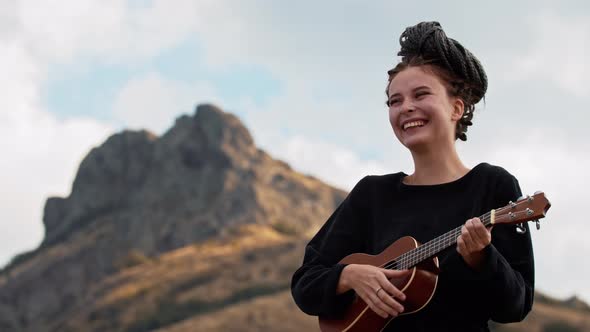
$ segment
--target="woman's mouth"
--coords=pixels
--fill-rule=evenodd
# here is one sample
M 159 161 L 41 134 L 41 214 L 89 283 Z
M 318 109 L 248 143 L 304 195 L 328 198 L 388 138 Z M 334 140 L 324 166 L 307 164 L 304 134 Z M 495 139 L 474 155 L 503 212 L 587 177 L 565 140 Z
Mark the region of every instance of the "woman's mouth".
M 412 128 L 423 127 L 425 124 L 426 126 L 427 121 L 421 120 L 415 120 L 413 121 L 407 122 L 403 124 L 402 129 L 405 131 Z

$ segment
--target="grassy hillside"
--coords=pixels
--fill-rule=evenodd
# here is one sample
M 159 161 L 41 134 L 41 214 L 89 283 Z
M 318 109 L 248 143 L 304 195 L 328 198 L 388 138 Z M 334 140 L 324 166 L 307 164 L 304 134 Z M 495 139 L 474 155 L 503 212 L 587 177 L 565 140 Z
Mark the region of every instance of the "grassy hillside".
M 55 331 L 117 331 L 134 332 L 155 330 L 162 332 L 215 331 L 310 331 L 317 330 L 317 318 L 308 316 L 300 312 L 293 302 L 289 288 L 291 274 L 300 263 L 305 241 L 281 229 L 268 226 L 245 226 L 229 231 L 218 239 L 176 250 L 156 258 L 149 258 L 133 251 L 122 264 L 129 266 L 91 290 L 93 301 L 73 312 L 68 320 L 53 327 Z M 586 308 L 575 307 L 540 294 L 532 312 L 523 323 L 492 326 L 495 331 L 509 332 L 524 331 L 542 332 L 563 331 L 590 331 L 590 311 Z

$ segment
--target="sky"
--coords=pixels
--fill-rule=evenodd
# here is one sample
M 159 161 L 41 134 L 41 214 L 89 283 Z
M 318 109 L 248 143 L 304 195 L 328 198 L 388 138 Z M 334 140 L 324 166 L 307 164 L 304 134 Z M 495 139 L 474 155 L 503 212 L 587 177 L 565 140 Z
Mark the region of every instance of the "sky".
M 68 197 L 79 164 L 90 149 L 103 143 L 109 136 L 124 129 L 146 129 L 162 135 L 181 114 L 193 114 L 196 104 L 211 103 L 237 115 L 250 130 L 258 146 L 302 172 L 349 191 L 363 176 L 413 170 L 411 156 L 395 139 L 388 121 L 384 94 L 388 70 L 398 62 L 399 36 L 405 28 L 422 21 L 439 21 L 448 36 L 458 40 L 481 60 L 490 80 L 485 103 L 478 104 L 467 142 L 457 142 L 461 158 L 470 168 L 483 161 L 502 166 L 517 177 L 525 194 L 543 190 L 553 204 L 539 231 L 533 230 L 537 288 L 561 299 L 575 294 L 590 302 L 590 264 L 585 264 L 590 248 L 587 220 L 583 217 L 590 184 L 590 134 L 586 128 L 590 118 L 586 108 L 590 103 L 590 7 L 585 1 L 372 1 L 348 0 L 320 1 L 206 0 L 144 1 L 84 0 L 0 1 L 0 231 L 0 267 L 16 254 L 36 248 L 43 238 L 43 207 L 48 196 Z

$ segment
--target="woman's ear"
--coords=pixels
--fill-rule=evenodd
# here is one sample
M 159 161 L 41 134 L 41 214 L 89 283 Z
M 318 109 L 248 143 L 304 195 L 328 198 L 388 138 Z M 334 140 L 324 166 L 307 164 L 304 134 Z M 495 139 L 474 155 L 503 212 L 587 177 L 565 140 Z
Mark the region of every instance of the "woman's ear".
M 464 104 L 463 100 L 459 98 L 455 98 L 453 105 L 452 116 L 452 120 L 457 121 L 459 121 L 462 117 L 464 113 Z

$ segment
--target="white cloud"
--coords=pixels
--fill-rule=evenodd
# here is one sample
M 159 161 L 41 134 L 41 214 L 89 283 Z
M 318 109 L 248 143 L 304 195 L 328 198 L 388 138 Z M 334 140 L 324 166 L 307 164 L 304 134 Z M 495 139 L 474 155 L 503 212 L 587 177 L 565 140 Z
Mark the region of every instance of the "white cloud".
M 283 94 L 271 98 L 262 106 L 250 109 L 240 105 L 240 111 L 246 110 L 245 121 L 262 144 L 273 144 L 277 141 L 274 137 L 283 137 L 291 135 L 305 136 L 311 139 L 325 141 L 332 144 L 346 145 L 348 149 L 355 151 L 370 149 L 381 151 L 390 151 L 397 141 L 391 129 L 388 118 L 388 112 L 383 102 L 384 98 L 378 90 L 372 91 L 359 87 L 357 93 L 343 93 L 335 97 L 321 97 L 322 93 L 286 80 Z
M 196 7 L 195 2 L 186 0 L 175 1 L 173 7 L 169 2 L 160 0 L 153 1 L 150 6 L 130 9 L 124 1 L 112 0 L 84 0 L 65 2 L 56 0 L 44 1 L 25 0 L 20 2 L 18 14 L 21 26 L 20 37 L 31 51 L 44 61 L 68 62 L 73 61 L 82 56 L 98 57 L 102 61 L 125 61 L 131 64 L 140 59 L 157 55 L 161 51 L 175 45 L 187 37 L 193 29 L 195 22 Z
M 532 44 L 525 54 L 514 55 L 513 59 L 512 70 L 508 71 L 515 79 L 548 79 L 564 90 L 575 95 L 590 97 L 590 64 L 588 60 L 590 56 L 590 16 L 584 15 L 569 17 L 559 16 L 553 12 L 542 11 L 527 17 L 528 25 L 532 34 L 531 40 Z
M 337 145 L 319 141 L 313 141 L 301 136 L 292 136 L 279 143 L 276 151 L 269 151 L 275 156 L 280 150 L 281 158 L 289 163 L 294 169 L 304 173 L 311 174 L 323 181 L 345 190 L 350 190 L 364 176 L 370 174 L 382 174 L 389 173 L 386 166 L 382 161 L 376 160 L 362 160 L 352 151 Z
M 3 157 L 0 163 L 0 187 L 4 189 L 0 193 L 2 217 L 0 221 L 0 233 L 2 237 L 0 244 L 0 266 L 19 251 L 32 249 L 38 245 L 42 237 L 42 214 L 45 201 L 49 196 L 67 196 L 81 160 L 88 152 L 89 148 L 102 142 L 113 129 L 90 119 L 74 119 L 60 122 L 46 112 L 39 111 L 19 118 L 20 126 L 11 121 L 0 124 L 0 138 Z
M 221 104 L 221 100 L 210 85 L 204 82 L 188 84 L 166 79 L 154 71 L 141 77 L 135 77 L 126 84 L 115 98 L 113 109 L 114 116 L 128 128 L 137 129 L 146 128 L 158 134 L 162 133 L 173 124 L 173 119 L 179 115 L 193 113 L 196 101 Z
M 0 40 L 6 39 L 13 38 L 18 25 L 18 21 L 16 16 L 14 14 L 17 8 L 17 0 L 5 0 L 0 7 Z
M 216 1 L 200 8 L 206 15 L 199 16 L 196 32 L 205 52 L 207 64 L 215 68 L 236 64 L 255 64 L 270 71 L 272 75 L 280 80 L 283 94 L 272 98 L 262 107 L 247 111 L 246 121 L 256 135 L 264 131 L 268 137 L 274 130 L 280 137 L 287 128 L 311 139 L 318 139 L 334 144 L 346 142 L 352 150 L 359 151 L 366 147 L 384 151 L 390 149 L 393 137 L 389 128 L 384 92 L 387 81 L 386 71 L 392 67 L 396 58 L 393 54 L 396 41 L 391 39 L 391 26 L 384 8 L 388 4 L 374 3 L 370 6 L 354 2 L 345 2 L 339 10 L 334 10 L 334 4 L 291 2 L 279 5 L 258 1 L 240 2 Z M 358 14 L 361 9 L 364 17 L 371 17 L 370 23 L 361 19 Z M 259 140 L 264 144 L 273 144 L 274 140 Z
M 0 148 L 4 156 L 0 160 L 0 210 L 2 214 L 0 221 L 0 265 L 4 264 L 15 254 L 21 251 L 32 249 L 40 242 L 42 235 L 42 211 L 46 197 L 52 195 L 64 195 L 68 193 L 79 163 L 90 147 L 101 142 L 112 129 L 108 126 L 91 119 L 80 118 L 65 120 L 59 120 L 42 107 L 41 90 L 45 77 L 46 63 L 39 61 L 19 39 L 12 35 L 0 40 L 0 90 L 2 94 L 0 101 Z

